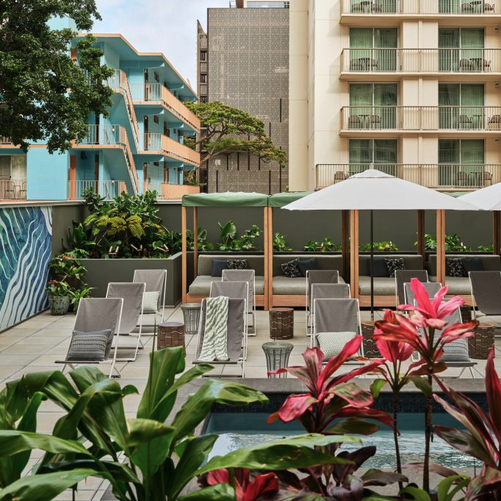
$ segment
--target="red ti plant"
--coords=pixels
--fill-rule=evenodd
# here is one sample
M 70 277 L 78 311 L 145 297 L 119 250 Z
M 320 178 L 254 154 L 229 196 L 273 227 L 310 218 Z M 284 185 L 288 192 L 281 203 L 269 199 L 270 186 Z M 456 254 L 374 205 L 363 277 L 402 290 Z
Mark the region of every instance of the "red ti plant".
M 468 486 L 466 499 L 500 499 L 501 495 L 501 384 L 494 365 L 494 346 L 488 357 L 485 379 L 488 413 L 484 412 L 477 404 L 463 394 L 455 391 L 437 379 L 441 389 L 447 397 L 448 402 L 435 394 L 435 399 L 445 410 L 465 427 L 465 431 L 443 426 L 435 426 L 433 430 L 436 434 L 458 450 L 483 462 L 483 467 L 480 475 L 472 479 Z
M 448 326 L 447 318 L 465 302 L 459 297 L 455 297 L 447 301 L 443 301 L 449 287 L 443 287 L 431 301 L 425 287 L 418 279 L 414 278 L 411 281 L 411 288 L 414 294 L 417 305 L 400 305 L 398 309 L 412 312 L 409 318 L 402 315 L 385 316 L 384 320 L 376 322 L 377 333 L 373 336 L 375 340 L 383 340 L 408 344 L 419 353 L 423 362 L 422 367 L 412 372 L 413 376 L 426 375 L 428 380 L 420 385 L 426 396 L 427 400 L 425 411 L 425 450 L 423 480 L 423 489 L 429 492 L 429 461 L 432 430 L 432 379 L 434 375 L 446 369 L 446 364 L 440 360 L 444 352 L 443 346 L 459 339 L 473 336 L 473 331 L 479 322 L 458 323 Z

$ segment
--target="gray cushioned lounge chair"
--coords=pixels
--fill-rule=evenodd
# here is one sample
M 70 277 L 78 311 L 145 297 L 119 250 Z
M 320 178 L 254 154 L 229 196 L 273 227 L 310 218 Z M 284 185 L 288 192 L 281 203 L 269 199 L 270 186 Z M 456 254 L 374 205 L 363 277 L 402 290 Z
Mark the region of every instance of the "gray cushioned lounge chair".
M 138 269 L 134 271 L 133 282 L 138 283 L 144 283 L 146 286 L 145 292 L 159 292 L 157 311 L 156 311 L 155 315 L 160 315 L 161 319 L 159 321 L 164 322 L 164 311 L 166 304 L 167 274 L 167 269 Z
M 484 316 L 488 317 L 488 321 L 494 323 L 498 330 L 501 326 L 501 272 L 497 271 L 470 271 L 469 276 L 473 304 L 474 318 Z
M 252 323 L 248 324 L 249 330 L 249 335 L 256 336 L 257 334 L 256 314 L 255 295 L 256 291 L 255 278 L 255 270 L 251 269 L 239 270 L 225 270 L 222 271 L 222 281 L 238 281 L 236 282 L 244 281 L 248 282 L 249 288 L 247 302 L 248 312 L 252 319 Z
M 106 297 L 109 298 L 123 298 L 124 302 L 119 334 L 121 337 L 129 336 L 136 337 L 135 346 L 128 345 L 124 345 L 121 339 L 119 349 L 130 350 L 134 350 L 134 355 L 129 357 L 119 358 L 116 360 L 123 361 L 134 361 L 136 360 L 139 349 L 143 347 L 141 340 L 142 330 L 143 297 L 145 289 L 145 283 L 123 282 L 109 282 Z M 131 335 L 139 324 L 138 332 Z
M 311 286 L 314 284 L 335 284 L 339 283 L 339 270 L 307 270 L 306 273 L 306 332 L 307 336 L 311 335 L 312 318 L 311 317 L 313 304 L 311 298 Z
M 423 284 L 428 293 L 428 297 L 432 298 L 439 292 L 442 287 L 442 284 L 438 282 L 424 282 Z M 414 304 L 414 293 L 411 288 L 411 283 L 404 283 L 404 304 Z
M 396 306 L 405 304 L 404 283 L 410 283 L 412 278 L 416 278 L 424 283 L 428 282 L 428 272 L 425 270 L 409 270 L 396 270 L 395 273 Z
M 80 360 L 74 356 L 70 358 L 70 353 L 72 349 L 71 343 L 65 360 L 55 362 L 63 365 L 63 372 L 67 365 L 73 369 L 76 365 L 87 364 L 96 365 L 105 362 L 110 358 L 112 341 L 115 338 L 113 353 L 111 357 L 111 365 L 109 375 L 112 378 L 117 358 L 118 334 L 121 328 L 120 324 L 121 322 L 124 300 L 121 298 L 85 298 L 80 300 L 75 320 L 75 324 L 73 332 L 78 332 L 82 341 L 81 345 L 84 349 L 82 358 Z M 98 333 L 110 330 L 109 340 L 106 347 L 100 346 L 96 343 L 93 334 Z M 86 342 L 85 333 L 90 334 Z M 117 369 L 118 378 L 120 374 Z
M 247 308 L 245 299 L 233 299 L 229 298 L 227 330 L 227 349 L 229 360 L 225 361 L 201 361 L 199 360 L 202 349 L 205 332 L 206 322 L 206 307 L 207 299 L 203 299 L 201 303 L 200 323 L 198 333 L 198 343 L 196 353 L 196 358 L 193 364 L 197 364 L 226 365 L 233 365 L 241 367 L 241 377 L 245 377 L 245 354 L 247 350 Z M 215 377 L 209 373 L 207 376 Z

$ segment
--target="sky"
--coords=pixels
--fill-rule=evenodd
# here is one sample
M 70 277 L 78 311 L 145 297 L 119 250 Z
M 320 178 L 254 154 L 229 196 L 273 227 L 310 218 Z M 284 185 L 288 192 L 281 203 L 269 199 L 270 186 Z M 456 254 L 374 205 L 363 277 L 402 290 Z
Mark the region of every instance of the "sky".
M 207 16 L 206 9 L 212 7 L 228 7 L 229 0 L 95 0 L 103 21 L 96 21 L 93 31 L 97 33 L 121 33 L 138 50 L 142 52 L 162 52 L 183 76 L 188 79 L 196 91 L 196 38 L 197 18 L 205 28 Z

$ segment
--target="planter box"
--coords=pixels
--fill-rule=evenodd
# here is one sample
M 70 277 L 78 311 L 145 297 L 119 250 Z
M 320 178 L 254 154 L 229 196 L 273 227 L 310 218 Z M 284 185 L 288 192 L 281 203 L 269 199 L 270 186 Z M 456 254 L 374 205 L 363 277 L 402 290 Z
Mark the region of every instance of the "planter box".
M 161 187 L 162 200 L 182 200 L 183 195 L 187 195 L 196 194 L 200 193 L 200 186 L 180 185 L 169 184 L 163 183 Z
M 105 297 L 108 283 L 111 282 L 128 282 L 132 281 L 135 269 L 167 269 L 167 282 L 166 305 L 171 306 L 175 306 L 181 301 L 182 295 L 182 254 L 178 253 L 168 258 L 162 259 L 81 259 L 82 264 L 88 270 L 85 279 L 90 286 L 95 288 L 91 293 L 93 297 Z

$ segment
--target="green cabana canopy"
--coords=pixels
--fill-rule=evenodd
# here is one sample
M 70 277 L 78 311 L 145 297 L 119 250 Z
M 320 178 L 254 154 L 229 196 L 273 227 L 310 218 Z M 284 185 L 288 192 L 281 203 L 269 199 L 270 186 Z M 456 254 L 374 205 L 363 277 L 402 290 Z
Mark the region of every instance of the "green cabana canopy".
M 280 193 L 272 195 L 268 197 L 268 207 L 279 208 L 283 207 L 286 205 L 304 197 L 305 196 L 310 194 L 312 192 L 293 192 L 289 193 Z
M 232 192 L 227 192 L 225 193 L 199 194 L 191 195 L 183 195 L 182 202 L 183 207 L 268 207 L 268 195 L 256 193 Z

